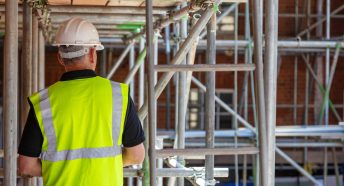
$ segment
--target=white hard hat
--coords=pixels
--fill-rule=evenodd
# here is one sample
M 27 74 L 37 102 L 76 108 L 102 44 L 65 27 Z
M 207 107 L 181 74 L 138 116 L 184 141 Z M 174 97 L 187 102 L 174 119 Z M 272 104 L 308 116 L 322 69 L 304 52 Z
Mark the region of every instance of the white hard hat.
M 59 46 L 64 45 L 68 46 L 72 45 L 83 46 L 96 47 L 96 50 L 103 50 L 104 46 L 100 43 L 99 38 L 98 32 L 93 24 L 78 17 L 74 17 L 62 23 L 56 35 L 55 40 L 54 46 Z

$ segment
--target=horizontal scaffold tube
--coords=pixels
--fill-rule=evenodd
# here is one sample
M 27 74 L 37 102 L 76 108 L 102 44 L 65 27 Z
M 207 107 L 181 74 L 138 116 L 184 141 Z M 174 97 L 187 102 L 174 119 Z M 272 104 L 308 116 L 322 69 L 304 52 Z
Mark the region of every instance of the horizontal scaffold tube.
M 188 168 L 157 168 L 157 176 L 160 177 L 192 177 L 196 174 L 204 174 L 204 167 L 192 167 Z M 142 177 L 142 175 L 143 173 L 141 169 L 134 169 L 124 168 L 124 177 Z M 227 168 L 215 168 L 214 173 L 215 173 L 215 177 L 228 177 L 229 173 Z

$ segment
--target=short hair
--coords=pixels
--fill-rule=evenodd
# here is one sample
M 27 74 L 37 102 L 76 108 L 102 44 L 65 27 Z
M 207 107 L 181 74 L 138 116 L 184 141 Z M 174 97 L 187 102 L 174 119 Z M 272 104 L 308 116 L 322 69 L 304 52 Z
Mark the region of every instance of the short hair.
M 58 47 L 59 51 L 59 52 L 64 53 L 77 52 L 75 51 L 85 50 L 86 47 L 84 46 L 72 45 L 66 46 L 68 45 L 62 45 Z M 78 57 L 72 58 L 63 58 L 61 57 L 63 61 L 66 66 L 69 65 L 70 65 L 84 58 L 86 54 Z

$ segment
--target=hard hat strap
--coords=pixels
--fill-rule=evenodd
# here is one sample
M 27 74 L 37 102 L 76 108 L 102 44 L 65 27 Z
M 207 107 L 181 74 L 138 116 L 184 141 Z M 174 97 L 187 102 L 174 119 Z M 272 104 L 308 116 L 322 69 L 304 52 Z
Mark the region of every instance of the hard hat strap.
M 89 53 L 89 48 L 85 48 L 82 50 L 71 52 L 66 52 L 66 53 L 59 51 L 60 57 L 61 55 L 61 58 L 67 59 L 71 59 L 83 56 Z

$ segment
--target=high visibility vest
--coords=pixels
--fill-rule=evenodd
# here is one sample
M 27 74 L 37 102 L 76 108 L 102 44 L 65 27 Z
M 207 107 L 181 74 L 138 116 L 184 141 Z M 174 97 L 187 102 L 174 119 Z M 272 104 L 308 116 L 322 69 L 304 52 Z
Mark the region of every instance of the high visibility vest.
M 40 156 L 42 163 L 42 173 L 44 185 L 63 186 L 93 186 L 97 185 L 102 186 L 123 186 L 123 168 L 121 148 L 122 142 L 122 136 L 128 101 L 128 85 L 117 83 L 97 76 L 97 77 L 58 82 L 46 89 L 40 91 L 29 98 L 33 106 L 43 137 L 42 152 Z

